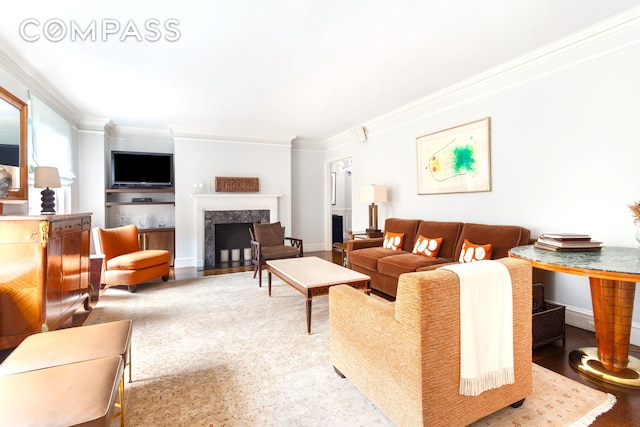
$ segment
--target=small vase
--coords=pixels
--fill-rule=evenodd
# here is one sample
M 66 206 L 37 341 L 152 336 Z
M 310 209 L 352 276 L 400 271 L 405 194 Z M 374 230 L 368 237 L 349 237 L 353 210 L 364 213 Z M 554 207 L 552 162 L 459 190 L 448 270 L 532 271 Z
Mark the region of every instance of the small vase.
M 638 224 L 636 224 L 636 231 L 635 236 L 639 246 L 640 248 L 640 223 Z
M 148 215 L 139 215 L 138 218 L 138 223 L 142 229 L 143 229 L 147 228 L 148 224 Z

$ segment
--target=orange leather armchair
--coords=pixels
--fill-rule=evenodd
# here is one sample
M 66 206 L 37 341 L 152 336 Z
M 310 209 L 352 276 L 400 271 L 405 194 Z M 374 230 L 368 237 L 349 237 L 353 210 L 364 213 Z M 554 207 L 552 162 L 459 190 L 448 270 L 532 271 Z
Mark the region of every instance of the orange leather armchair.
M 96 239 L 96 253 L 103 255 L 103 271 L 101 281 L 101 287 L 113 285 L 127 285 L 131 293 L 136 291 L 136 285 L 161 277 L 164 282 L 169 279 L 171 254 L 165 250 L 140 250 L 138 239 L 138 229 L 134 224 L 110 229 L 94 228 L 94 235 Z

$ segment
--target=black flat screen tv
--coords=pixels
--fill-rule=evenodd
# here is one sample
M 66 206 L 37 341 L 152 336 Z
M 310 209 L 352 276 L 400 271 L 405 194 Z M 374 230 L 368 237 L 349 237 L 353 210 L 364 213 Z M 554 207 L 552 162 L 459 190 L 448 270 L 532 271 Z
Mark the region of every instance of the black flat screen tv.
M 129 151 L 111 151 L 111 184 L 112 188 L 154 188 L 173 187 L 174 181 L 173 154 L 167 153 L 131 152 Z

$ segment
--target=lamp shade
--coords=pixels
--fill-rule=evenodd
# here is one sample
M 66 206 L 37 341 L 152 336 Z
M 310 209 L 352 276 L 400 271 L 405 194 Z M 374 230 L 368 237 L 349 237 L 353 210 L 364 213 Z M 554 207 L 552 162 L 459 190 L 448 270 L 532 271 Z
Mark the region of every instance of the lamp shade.
M 381 203 L 387 202 L 387 190 L 386 186 L 382 185 L 369 185 L 367 186 L 362 186 L 360 190 L 360 198 L 361 202 L 366 203 Z
M 35 167 L 34 174 L 34 188 L 56 188 L 61 187 L 61 184 L 57 167 L 39 166 L 41 167 Z

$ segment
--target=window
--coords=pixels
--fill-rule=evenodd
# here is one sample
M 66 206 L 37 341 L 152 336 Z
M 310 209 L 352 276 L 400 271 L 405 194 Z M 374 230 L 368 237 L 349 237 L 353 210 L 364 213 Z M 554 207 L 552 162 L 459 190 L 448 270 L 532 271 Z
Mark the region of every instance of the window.
M 33 171 L 36 166 L 53 166 L 58 168 L 62 187 L 54 190 L 56 194 L 56 213 L 70 213 L 70 186 L 76 178 L 73 168 L 72 153 L 72 128 L 69 122 L 54 111 L 43 102 L 31 94 L 30 99 L 30 108 L 28 148 L 29 157 L 28 162 L 30 190 L 29 199 L 29 213 L 36 215 L 41 211 L 40 204 L 40 189 L 33 188 Z

